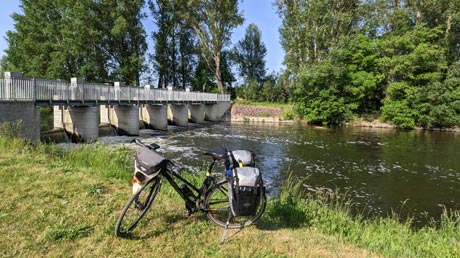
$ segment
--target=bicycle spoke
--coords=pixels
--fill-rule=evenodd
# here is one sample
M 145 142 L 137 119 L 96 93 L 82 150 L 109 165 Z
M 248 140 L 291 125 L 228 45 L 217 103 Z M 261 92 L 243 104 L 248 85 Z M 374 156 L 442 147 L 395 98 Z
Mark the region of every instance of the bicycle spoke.
M 225 227 L 228 217 L 229 219 L 230 205 L 228 195 L 228 185 L 227 181 L 220 181 L 215 187 L 211 189 L 208 195 L 205 200 L 205 210 L 207 213 L 207 217 L 213 222 L 220 226 Z M 249 225 L 255 221 L 260 218 L 264 211 L 266 203 L 265 194 L 261 190 L 261 196 L 259 208 L 255 214 L 251 216 L 240 216 L 236 217 L 230 216 L 228 228 L 241 228 Z

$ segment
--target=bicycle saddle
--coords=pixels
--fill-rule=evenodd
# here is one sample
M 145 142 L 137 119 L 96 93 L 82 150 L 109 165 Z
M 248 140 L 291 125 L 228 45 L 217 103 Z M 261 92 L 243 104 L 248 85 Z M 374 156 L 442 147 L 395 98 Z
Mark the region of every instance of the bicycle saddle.
M 208 155 L 212 157 L 213 159 L 217 160 L 221 160 L 226 158 L 227 156 L 227 149 L 223 147 L 220 148 L 215 150 L 208 150 L 202 153 L 205 155 Z

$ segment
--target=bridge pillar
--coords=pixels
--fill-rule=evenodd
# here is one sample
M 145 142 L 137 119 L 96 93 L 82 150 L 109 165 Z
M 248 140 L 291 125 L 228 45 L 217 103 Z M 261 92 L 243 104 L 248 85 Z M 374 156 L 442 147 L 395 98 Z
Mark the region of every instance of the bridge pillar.
M 139 108 L 141 108 L 141 120 L 146 124 L 148 128 L 150 128 L 158 130 L 167 130 L 168 121 L 167 110 L 167 105 L 158 104 L 156 105 L 143 105 Z
M 139 107 L 132 105 L 118 105 L 114 106 L 110 106 L 108 113 L 108 117 L 111 125 L 113 125 L 117 130 L 118 134 L 123 135 L 139 135 Z
M 175 125 L 187 127 L 188 125 L 188 105 L 186 104 L 169 104 L 168 107 L 168 119 L 170 123 Z
M 224 116 L 231 106 L 231 102 L 229 101 L 225 101 L 223 102 L 219 102 L 212 104 L 206 104 L 205 107 L 205 119 L 209 121 L 220 121 Z
M 63 124 L 64 118 L 64 107 L 62 106 L 53 106 L 53 122 L 54 128 L 64 128 L 64 122 Z
M 217 115 L 219 120 L 220 120 L 224 117 L 225 113 L 229 110 L 231 106 L 231 102 L 229 101 L 222 101 L 217 103 Z
M 0 124 L 6 122 L 12 123 L 16 122 L 20 120 L 22 124 L 21 131 L 21 135 L 32 140 L 40 140 L 40 112 L 35 106 L 34 102 L 22 101 L 0 101 Z
M 101 105 L 100 108 L 100 124 L 111 124 L 111 106 L 109 105 Z
M 196 104 L 189 104 L 189 120 L 194 123 L 203 123 L 205 118 L 205 105 L 203 104 L 198 103 Z
M 217 104 L 205 104 L 205 120 L 215 122 L 213 121 L 218 121 L 217 106 Z
M 72 134 L 78 138 L 83 141 L 95 141 L 99 136 L 99 106 L 85 106 L 73 107 L 67 106 L 69 107 L 56 108 L 55 106 L 54 113 L 54 123 L 55 127 L 61 125 L 68 132 Z M 61 117 L 61 122 L 59 122 L 59 117 Z

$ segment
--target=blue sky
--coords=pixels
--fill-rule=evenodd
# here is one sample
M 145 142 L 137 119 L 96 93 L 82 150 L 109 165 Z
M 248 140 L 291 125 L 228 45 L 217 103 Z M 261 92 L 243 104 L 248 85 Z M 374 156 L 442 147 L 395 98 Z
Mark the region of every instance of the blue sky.
M 278 29 L 281 23 L 280 19 L 276 13 L 272 0 L 245 0 L 240 5 L 240 9 L 243 13 L 245 18 L 244 24 L 233 31 L 232 38 L 232 42 L 233 44 L 244 37 L 246 27 L 251 23 L 255 23 L 262 32 L 262 38 L 267 48 L 266 64 L 268 72 L 278 71 L 283 67 L 282 62 L 284 53 L 279 42 L 279 34 Z M 14 28 L 11 16 L 14 12 L 20 13 L 21 11 L 19 7 L 20 0 L 2 0 L 0 11 L 0 56 L 4 56 L 4 50 L 8 47 L 5 38 L 7 30 L 13 30 Z M 145 21 L 147 34 L 153 29 L 148 28 L 153 23 Z

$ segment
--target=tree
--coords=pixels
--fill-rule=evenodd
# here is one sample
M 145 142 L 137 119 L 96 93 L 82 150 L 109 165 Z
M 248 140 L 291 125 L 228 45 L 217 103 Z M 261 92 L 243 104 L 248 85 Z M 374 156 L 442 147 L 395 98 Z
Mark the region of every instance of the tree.
M 163 88 L 169 85 L 184 88 L 190 85 L 193 71 L 196 61 L 196 57 L 197 53 L 195 45 L 196 40 L 192 30 L 188 25 L 183 14 L 186 11 L 181 1 L 160 0 L 158 1 L 149 1 L 149 6 L 156 25 L 157 29 L 152 35 L 155 46 L 155 52 L 152 56 L 154 68 L 158 76 L 158 87 Z
M 218 88 L 216 88 L 215 78 L 212 72 L 209 68 L 204 57 L 201 56 L 195 71 L 195 75 L 192 81 L 192 89 L 194 90 L 206 92 L 220 92 Z M 236 80 L 231 70 L 230 52 L 226 51 L 222 51 L 222 58 L 220 64 L 221 65 L 220 70 L 222 74 L 222 83 L 225 88 L 228 89 L 232 87 L 232 83 Z
M 144 3 L 142 0 L 130 1 L 103 0 L 99 1 L 85 0 L 80 1 L 22 0 L 21 5 L 24 14 L 12 14 L 15 25 L 15 31 L 7 31 L 7 38 L 8 46 L 3 69 L 24 72 L 26 76 L 32 77 L 69 79 L 71 77 L 84 77 L 89 80 L 104 82 L 111 80 L 119 80 L 131 83 L 138 84 L 143 67 L 143 57 L 146 49 L 145 34 L 140 21 L 143 17 L 140 10 Z
M 131 85 L 139 85 L 140 81 L 141 73 L 144 69 L 144 56 L 147 48 L 146 39 L 146 34 L 141 21 L 146 15 L 142 13 L 142 9 L 145 4 L 144 0 L 132 0 L 128 1 L 112 0 L 99 0 L 97 5 L 99 12 L 99 24 L 102 31 L 103 39 L 102 51 L 108 52 L 108 67 L 113 80 L 119 80 L 127 83 Z
M 224 86 L 222 81 L 221 64 L 222 52 L 226 44 L 230 42 L 231 33 L 233 28 L 243 23 L 243 16 L 238 11 L 238 0 L 209 0 L 205 1 L 197 0 L 192 0 L 187 2 L 187 8 L 188 12 L 184 14 L 188 22 L 195 32 L 199 40 L 201 48 L 201 53 L 209 69 L 214 72 L 219 92 L 224 93 Z
M 275 4 L 282 19 L 282 25 L 280 29 L 281 39 L 281 44 L 286 53 L 284 61 L 287 67 L 292 73 L 296 74 L 300 71 L 301 67 L 305 65 L 318 63 L 326 58 L 329 53 L 342 36 L 345 36 L 354 31 L 360 24 L 359 16 L 361 11 L 360 6 L 361 1 L 357 0 L 344 1 L 340 0 L 277 0 Z
M 264 59 L 267 53 L 265 45 L 261 39 L 262 34 L 257 25 L 252 23 L 247 27 L 244 38 L 237 43 L 233 50 L 234 59 L 238 66 L 240 76 L 244 78 L 247 83 L 251 80 L 256 80 L 260 84 L 262 84 L 264 80 L 266 74 L 265 61 Z
M 194 91 L 211 92 L 217 91 L 216 84 L 214 81 L 215 79 L 214 75 L 210 69 L 209 69 L 204 57 L 200 56 L 200 57 L 198 61 L 192 81 L 192 90 Z
M 155 46 L 154 47 L 156 53 L 152 54 L 153 66 L 157 74 L 158 80 L 158 88 L 166 88 L 169 84 L 169 80 L 171 76 L 169 76 L 170 71 L 169 67 L 171 67 L 170 63 L 171 61 L 169 57 L 169 50 L 171 45 L 170 40 L 171 33 L 174 29 L 173 28 L 173 14 L 171 2 L 167 0 L 161 0 L 154 2 L 149 0 L 149 6 L 154 20 L 157 27 L 157 31 L 152 33 L 152 38 L 154 42 Z

